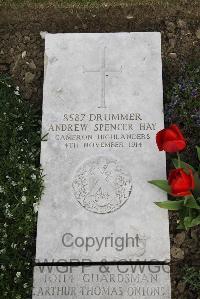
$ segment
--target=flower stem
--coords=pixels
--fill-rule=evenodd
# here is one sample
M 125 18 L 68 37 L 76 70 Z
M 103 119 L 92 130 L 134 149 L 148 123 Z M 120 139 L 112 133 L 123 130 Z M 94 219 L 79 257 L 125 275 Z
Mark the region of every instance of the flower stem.
M 181 153 L 177 152 L 178 162 L 178 168 L 181 168 L 181 165 L 180 154 Z

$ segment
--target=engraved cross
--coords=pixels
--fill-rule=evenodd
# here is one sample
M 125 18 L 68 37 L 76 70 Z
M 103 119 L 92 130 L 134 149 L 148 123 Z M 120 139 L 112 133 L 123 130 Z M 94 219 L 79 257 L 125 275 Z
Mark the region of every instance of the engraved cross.
M 91 70 L 87 69 L 84 67 L 83 68 L 83 72 L 86 73 L 100 73 L 101 77 L 101 99 L 100 106 L 97 107 L 99 108 L 106 108 L 106 100 L 105 96 L 106 86 L 106 80 L 105 80 L 108 75 L 108 73 L 111 73 L 122 72 L 122 67 L 121 65 L 120 69 L 111 69 L 107 68 L 106 63 L 106 47 L 104 47 L 103 52 L 103 54 L 101 60 L 101 65 L 99 69 L 95 69 Z

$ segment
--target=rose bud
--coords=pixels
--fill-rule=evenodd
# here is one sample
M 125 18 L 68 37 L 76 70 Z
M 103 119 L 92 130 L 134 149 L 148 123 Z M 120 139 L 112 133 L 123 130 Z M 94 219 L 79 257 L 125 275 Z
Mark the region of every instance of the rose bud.
M 174 124 L 169 127 L 160 131 L 156 134 L 156 141 L 159 151 L 163 151 L 163 150 L 170 153 L 182 151 L 186 146 L 186 142 L 180 130 L 177 126 L 177 125 Z
M 192 190 L 194 189 L 194 177 L 191 169 L 189 169 L 189 174 L 186 173 L 182 168 L 178 168 L 170 171 L 168 179 L 168 182 L 171 188 L 171 195 L 176 196 L 183 196 L 190 195 Z

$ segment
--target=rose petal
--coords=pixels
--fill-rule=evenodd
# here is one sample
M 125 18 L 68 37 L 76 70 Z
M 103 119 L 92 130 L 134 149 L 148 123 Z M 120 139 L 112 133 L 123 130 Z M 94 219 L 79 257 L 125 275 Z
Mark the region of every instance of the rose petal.
M 163 150 L 170 153 L 181 151 L 185 148 L 186 144 L 185 141 L 181 140 L 175 140 L 171 141 L 166 141 L 163 145 Z
M 159 131 L 156 135 L 156 140 L 157 146 L 160 152 L 161 151 L 163 150 L 163 134 L 164 130 Z
M 172 196 L 177 197 L 181 197 L 189 195 L 191 195 L 191 192 L 189 191 L 184 191 L 186 192 L 172 193 L 171 194 Z
M 181 132 L 179 128 L 176 124 L 174 124 L 169 127 L 169 128 L 173 130 L 176 134 L 177 135 L 177 139 L 180 139 L 185 141 L 185 139 Z

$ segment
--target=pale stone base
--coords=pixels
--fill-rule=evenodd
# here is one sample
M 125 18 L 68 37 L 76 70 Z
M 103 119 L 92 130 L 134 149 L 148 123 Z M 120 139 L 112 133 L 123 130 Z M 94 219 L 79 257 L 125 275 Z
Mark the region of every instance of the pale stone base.
M 93 266 L 36 266 L 34 270 L 34 278 L 33 299 L 61 299 L 65 298 L 74 299 L 97 299 L 126 299 L 130 298 L 141 299 L 139 298 L 148 299 L 154 298 L 161 299 L 171 299 L 170 273 L 169 266 L 163 265 L 102 265 L 97 265 Z

